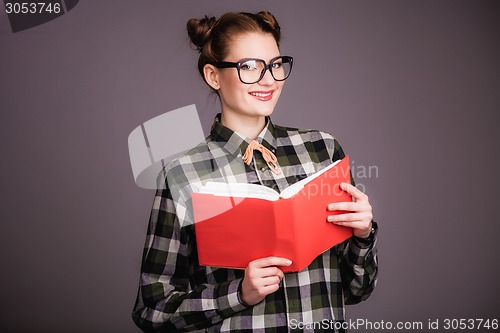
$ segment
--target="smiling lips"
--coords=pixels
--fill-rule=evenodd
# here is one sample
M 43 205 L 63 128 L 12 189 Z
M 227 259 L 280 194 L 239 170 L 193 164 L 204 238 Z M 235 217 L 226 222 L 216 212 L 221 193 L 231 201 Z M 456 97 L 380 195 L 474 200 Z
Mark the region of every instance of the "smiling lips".
M 274 90 L 270 90 L 268 91 L 255 91 L 248 93 L 252 96 L 261 101 L 267 101 L 271 100 L 274 92 Z

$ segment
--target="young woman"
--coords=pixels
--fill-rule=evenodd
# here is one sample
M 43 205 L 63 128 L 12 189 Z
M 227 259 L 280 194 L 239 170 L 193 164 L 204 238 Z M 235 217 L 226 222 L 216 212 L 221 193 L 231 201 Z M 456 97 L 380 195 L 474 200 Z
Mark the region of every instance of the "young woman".
M 378 269 L 375 243 L 377 225 L 372 220 L 372 210 L 367 196 L 351 184 L 343 183 L 341 188 L 353 196 L 354 202 L 329 204 L 327 210 L 344 210 L 348 213 L 328 217 L 331 223 L 352 227 L 354 231 L 353 237 L 318 256 L 311 265 L 300 272 L 284 274 L 279 268 L 290 264 L 289 258 L 267 257 L 250 262 L 244 271 L 213 267 L 199 267 L 190 198 L 193 184 L 203 182 L 208 179 L 256 183 L 282 190 L 291 184 L 321 169 L 344 156 L 342 148 L 330 134 L 313 130 L 301 130 L 274 125 L 270 118 L 284 85 L 292 70 L 293 58 L 280 54 L 280 28 L 274 16 L 268 12 L 254 13 L 227 13 L 219 18 L 190 19 L 187 25 L 189 37 L 200 53 L 198 68 L 206 83 L 217 93 L 221 103 L 221 114 L 216 116 L 210 134 L 204 142 L 166 167 L 165 188 L 157 191 L 151 215 L 141 271 L 140 287 L 133 315 L 134 322 L 146 332 L 202 331 L 211 332 L 287 332 L 296 328 L 303 332 L 342 331 L 344 316 L 344 305 L 357 303 L 367 298 L 375 287 Z

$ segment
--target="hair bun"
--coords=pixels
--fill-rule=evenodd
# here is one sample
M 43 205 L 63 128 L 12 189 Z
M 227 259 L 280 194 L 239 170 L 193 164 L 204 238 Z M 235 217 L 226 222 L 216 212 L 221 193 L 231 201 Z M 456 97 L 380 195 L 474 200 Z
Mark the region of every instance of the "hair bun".
M 187 23 L 187 29 L 188 35 L 191 41 L 197 48 L 200 52 L 203 47 L 210 39 L 211 35 L 211 31 L 214 27 L 216 25 L 217 21 L 215 17 L 211 17 L 205 16 L 202 20 L 194 18 L 190 19 Z
M 280 32 L 280 27 L 275 17 L 268 11 L 262 11 L 255 14 L 258 16 L 262 19 L 262 21 L 266 23 L 275 33 L 279 34 Z

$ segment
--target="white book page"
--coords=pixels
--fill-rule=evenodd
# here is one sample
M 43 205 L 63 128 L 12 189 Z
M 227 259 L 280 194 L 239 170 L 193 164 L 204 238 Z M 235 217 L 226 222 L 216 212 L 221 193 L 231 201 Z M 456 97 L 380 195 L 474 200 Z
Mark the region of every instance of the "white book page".
M 278 192 L 272 189 L 265 186 L 256 184 L 238 183 L 229 183 L 215 182 L 209 181 L 199 189 L 198 193 L 204 193 L 211 194 L 219 196 L 226 196 L 263 199 L 274 201 L 278 200 L 280 196 Z
M 227 183 L 208 181 L 204 185 L 197 187 L 196 192 L 201 193 L 212 194 L 218 196 L 227 196 L 247 198 L 255 198 L 273 201 L 279 200 L 280 197 L 286 199 L 290 198 L 302 190 L 306 184 L 329 170 L 342 160 L 338 160 L 310 176 L 299 181 L 291 185 L 282 191 L 281 194 L 270 188 L 262 185 L 242 183 Z
M 303 179 L 291 185 L 285 189 L 281 192 L 280 197 L 286 199 L 290 198 L 302 190 L 307 183 L 318 177 L 329 170 L 340 162 L 341 160 L 339 159 L 331 164 L 310 176 Z

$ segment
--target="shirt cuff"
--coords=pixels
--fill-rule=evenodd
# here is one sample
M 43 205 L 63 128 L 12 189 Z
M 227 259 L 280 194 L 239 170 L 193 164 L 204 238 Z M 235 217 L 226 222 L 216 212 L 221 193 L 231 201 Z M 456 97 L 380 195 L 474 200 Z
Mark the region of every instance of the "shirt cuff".
M 358 245 L 361 248 L 367 248 L 372 246 L 370 245 L 373 245 L 376 236 L 378 232 L 378 226 L 376 222 L 372 220 L 372 229 L 368 237 L 366 238 L 361 238 L 354 235 L 353 234 L 352 238 L 357 246 Z
M 373 231 L 368 238 L 369 242 L 363 241 L 363 242 L 356 240 L 358 239 L 354 236 L 349 239 L 349 255 L 351 262 L 352 262 L 358 265 L 363 265 L 367 256 L 371 253 L 376 243 L 378 231 L 378 225 L 374 220 L 372 223 Z
M 242 280 L 241 278 L 225 282 L 218 284 L 217 289 L 217 293 L 218 297 L 216 299 L 217 307 L 222 317 L 226 318 L 231 316 L 247 308 L 247 307 L 241 300 L 239 294 L 239 287 Z

